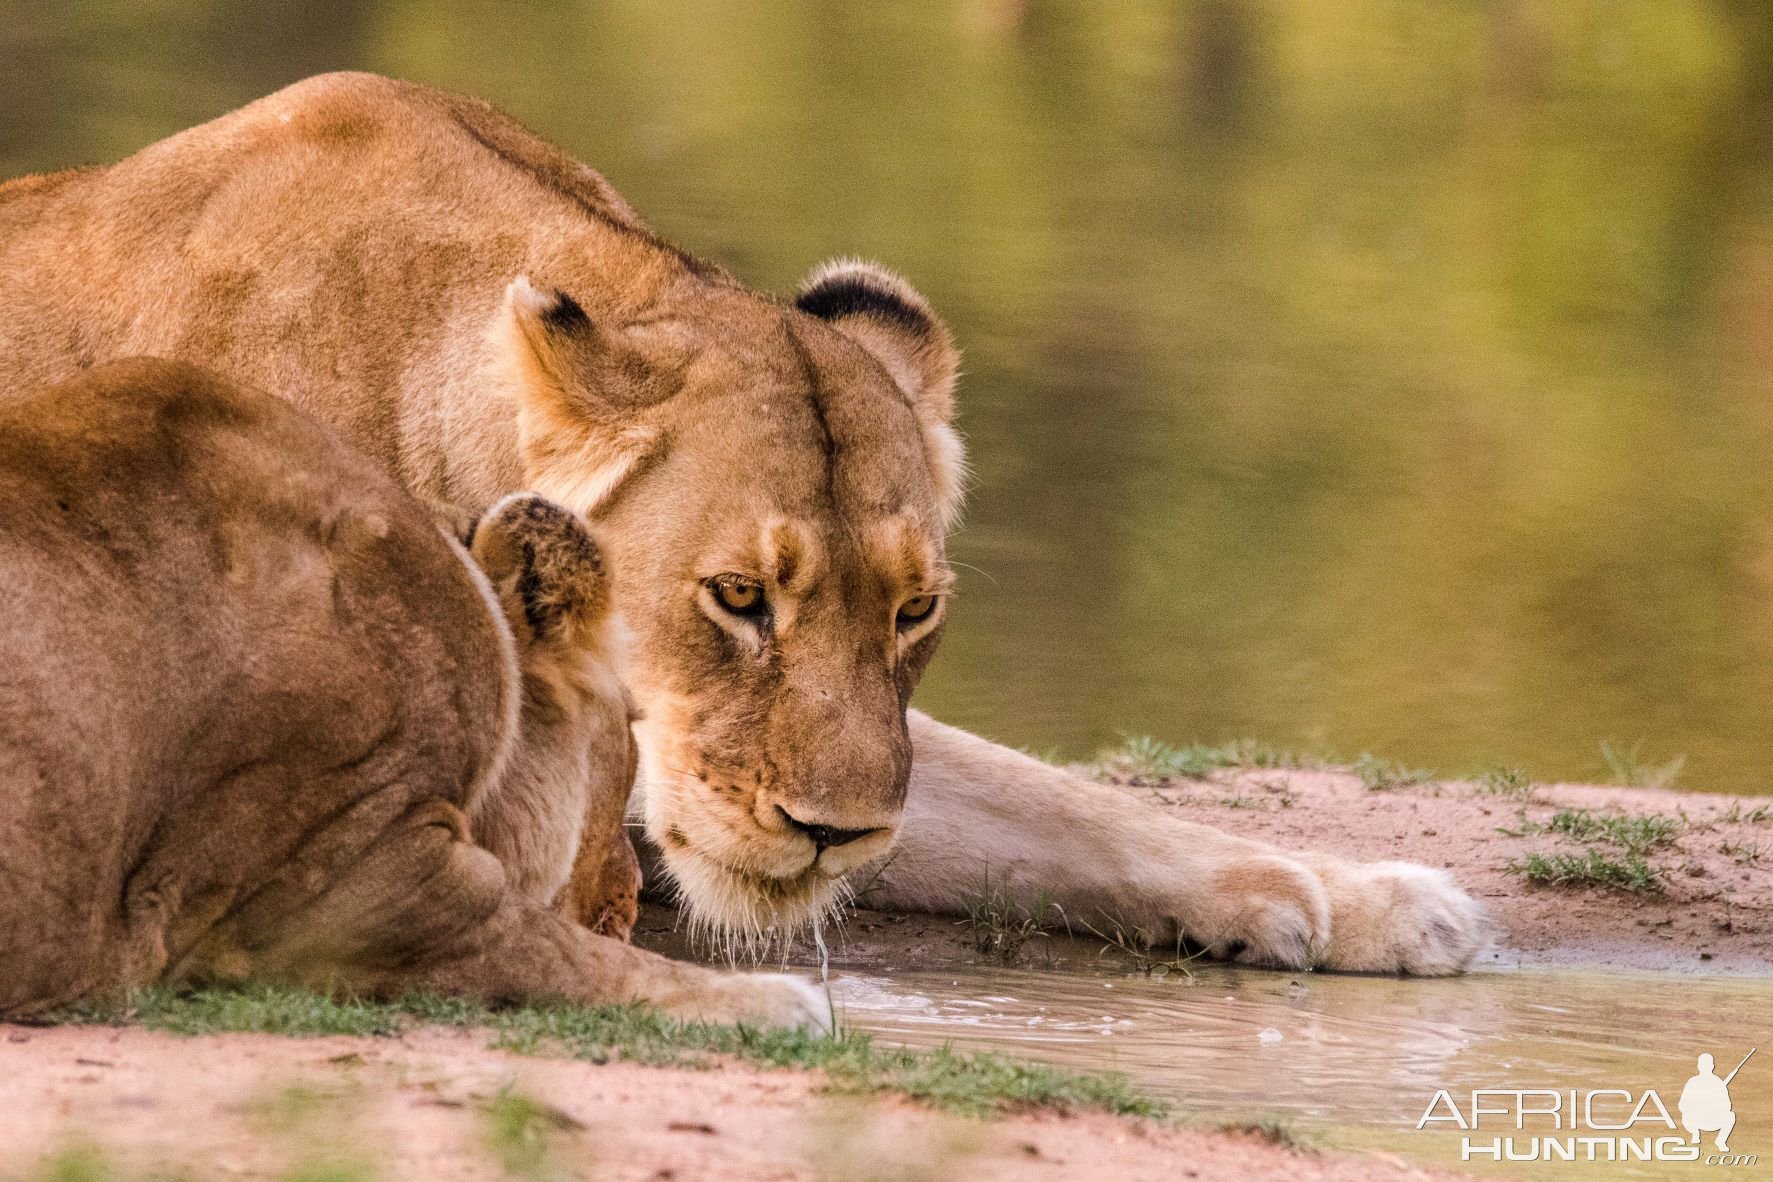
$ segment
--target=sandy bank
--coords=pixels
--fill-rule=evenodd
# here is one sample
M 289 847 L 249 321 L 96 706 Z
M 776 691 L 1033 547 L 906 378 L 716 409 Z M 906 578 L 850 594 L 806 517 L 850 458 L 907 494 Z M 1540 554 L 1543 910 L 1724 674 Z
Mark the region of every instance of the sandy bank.
M 1408 859 L 1446 868 L 1489 907 L 1497 924 L 1497 944 L 1478 966 L 1572 966 L 1696 972 L 1773 973 L 1773 797 L 1749 798 L 1647 789 L 1565 784 L 1534 787 L 1530 796 L 1498 795 L 1470 782 L 1433 782 L 1370 790 L 1353 774 L 1258 770 L 1218 773 L 1211 781 L 1121 779 L 1124 790 L 1199 820 L 1289 847 L 1335 850 L 1362 859 Z M 1661 888 L 1652 892 L 1534 884 L 1508 869 L 1533 855 L 1585 857 L 1591 848 L 1615 864 L 1627 860 L 1630 851 L 1603 836 L 1579 838 L 1551 826 L 1559 813 L 1576 809 L 1598 818 L 1655 816 L 1673 819 L 1672 836 L 1640 853 Z
M 734 1066 L 687 1070 L 523 1057 L 487 1049 L 482 1031 L 422 1029 L 397 1038 L 284 1038 L 262 1035 L 179 1037 L 130 1028 L 0 1026 L 0 1177 L 31 1177 L 47 1157 L 79 1143 L 95 1146 L 122 1179 L 159 1171 L 193 1179 L 288 1178 L 298 1169 L 335 1168 L 328 1178 L 457 1180 L 582 1177 L 662 1182 L 900 1178 L 1229 1180 L 1286 1176 L 1302 1182 L 1389 1180 L 1442 1177 L 1381 1156 L 1296 1152 L 1247 1135 L 1176 1129 L 1110 1116 L 1036 1114 L 983 1122 L 950 1117 L 892 1099 L 858 1100 L 822 1095 L 817 1073 L 760 1071 Z

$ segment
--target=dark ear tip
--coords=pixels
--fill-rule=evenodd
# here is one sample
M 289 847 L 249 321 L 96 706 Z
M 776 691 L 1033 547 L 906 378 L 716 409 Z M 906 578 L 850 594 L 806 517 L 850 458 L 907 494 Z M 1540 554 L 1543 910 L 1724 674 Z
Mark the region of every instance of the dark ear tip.
M 888 270 L 867 263 L 847 261 L 824 266 L 812 276 L 796 297 L 795 306 L 801 311 L 823 320 L 834 321 L 857 315 L 872 316 L 920 337 L 932 336 L 937 325 L 927 305 L 911 286 Z
M 535 493 L 523 493 L 507 498 L 489 514 L 517 550 L 517 591 L 530 627 L 536 636 L 551 635 L 570 617 L 586 620 L 600 618 L 609 605 L 609 571 L 600 546 L 580 518 L 564 507 Z
M 580 304 L 566 292 L 556 289 L 551 295 L 548 305 L 541 311 L 540 318 L 544 326 L 553 331 L 568 332 L 579 331 L 590 327 L 591 320 Z
M 509 495 L 489 512 L 488 518 L 496 520 L 511 537 L 521 540 L 531 552 L 593 572 L 602 570 L 602 558 L 597 542 L 581 519 L 566 507 L 538 493 L 523 492 Z

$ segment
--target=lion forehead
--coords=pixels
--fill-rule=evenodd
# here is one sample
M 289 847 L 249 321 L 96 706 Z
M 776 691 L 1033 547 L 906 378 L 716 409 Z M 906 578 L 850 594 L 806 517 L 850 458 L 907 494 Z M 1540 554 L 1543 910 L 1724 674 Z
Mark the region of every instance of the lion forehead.
M 904 518 L 918 523 L 925 533 L 940 535 L 943 526 L 940 496 L 925 459 L 923 435 L 913 411 L 882 382 L 865 374 L 860 381 L 842 374 L 790 372 L 710 355 L 706 351 L 679 395 L 654 410 L 659 450 L 653 458 L 695 481 L 707 494 L 702 511 L 719 518 L 794 519 L 806 527 Z

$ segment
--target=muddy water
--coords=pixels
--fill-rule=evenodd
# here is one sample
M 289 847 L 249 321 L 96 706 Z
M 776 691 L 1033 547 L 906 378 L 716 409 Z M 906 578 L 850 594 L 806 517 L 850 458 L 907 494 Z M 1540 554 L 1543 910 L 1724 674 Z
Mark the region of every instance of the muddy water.
M 1424 1162 L 1528 1178 L 1773 1177 L 1773 985 L 1761 980 L 1676 978 L 1618 973 L 1519 971 L 1432 982 L 1320 975 L 1293 976 L 1206 966 L 1162 977 L 1000 969 L 837 975 L 832 984 L 851 1026 L 911 1045 L 1001 1049 L 1076 1068 L 1117 1070 L 1176 1103 L 1179 1112 L 1212 1123 L 1279 1116 L 1322 1145 L 1385 1150 Z M 1701 1051 L 1713 1053 L 1722 1076 L 1757 1044 L 1761 1049 L 1730 1087 L 1738 1122 L 1730 1150 L 1760 1156 L 1760 1164 L 1725 1171 L 1692 1162 L 1515 1162 L 1497 1171 L 1484 1157 L 1461 1163 L 1463 1133 L 1448 1120 L 1415 1130 L 1438 1090 L 1447 1089 L 1469 1121 L 1472 1089 L 1557 1089 L 1567 1115 L 1570 1090 L 1623 1089 L 1632 1097 L 1596 1099 L 1595 1119 L 1621 1121 L 1651 1088 L 1679 1123 L 1678 1099 Z M 1512 1116 L 1484 1116 L 1473 1138 L 1483 1144 L 1513 1135 L 1519 1153 L 1534 1135 L 1608 1137 L 1587 1127 L 1554 1129 L 1548 1116 L 1528 1116 L 1518 1132 Z M 1628 1135 L 1685 1136 L 1658 1123 L 1639 1123 Z

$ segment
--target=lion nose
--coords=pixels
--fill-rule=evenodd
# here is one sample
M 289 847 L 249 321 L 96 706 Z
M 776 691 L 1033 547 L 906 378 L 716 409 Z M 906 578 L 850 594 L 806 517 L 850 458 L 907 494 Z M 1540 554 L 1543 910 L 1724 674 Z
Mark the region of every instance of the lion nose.
M 790 827 L 808 837 L 819 850 L 842 846 L 883 830 L 879 827 L 848 829 L 821 824 L 810 824 L 801 821 L 777 805 L 778 811 Z

